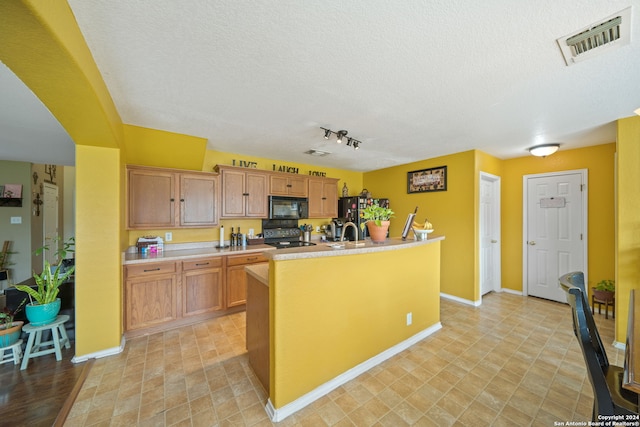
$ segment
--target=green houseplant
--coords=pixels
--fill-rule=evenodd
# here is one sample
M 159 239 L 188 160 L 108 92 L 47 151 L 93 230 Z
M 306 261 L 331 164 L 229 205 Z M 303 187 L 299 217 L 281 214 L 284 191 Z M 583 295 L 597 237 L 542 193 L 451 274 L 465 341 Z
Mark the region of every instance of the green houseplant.
M 361 223 L 361 227 L 364 231 L 365 224 L 368 229 L 371 239 L 375 243 L 380 243 L 385 241 L 390 222 L 390 218 L 392 218 L 394 213 L 389 207 L 380 205 L 378 199 L 374 199 L 371 204 L 361 211 L 361 218 L 365 221 Z
M 60 299 L 58 298 L 59 288 L 75 271 L 75 265 L 64 269 L 62 261 L 53 267 L 45 256 L 44 267 L 42 273 L 38 274 L 34 272 L 33 275 L 37 287 L 35 289 L 27 285 L 13 285 L 19 290 L 27 293 L 31 302 L 26 305 L 26 316 L 33 326 L 38 326 L 47 324 L 55 320 L 60 309 Z M 37 256 L 49 250 L 55 250 L 54 254 L 60 262 L 69 253 L 74 252 L 75 239 L 72 237 L 61 243 L 59 238 L 51 239 L 51 244 L 46 244 L 34 252 Z
M 604 301 L 612 301 L 615 293 L 615 281 L 610 279 L 605 279 L 598 282 L 595 287 L 592 288 L 594 295 L 597 300 Z
M 12 345 L 19 339 L 24 321 L 14 321 L 15 316 L 22 308 L 26 301 L 26 297 L 16 308 L 12 310 L 5 306 L 1 312 L 0 310 L 0 347 L 6 347 Z

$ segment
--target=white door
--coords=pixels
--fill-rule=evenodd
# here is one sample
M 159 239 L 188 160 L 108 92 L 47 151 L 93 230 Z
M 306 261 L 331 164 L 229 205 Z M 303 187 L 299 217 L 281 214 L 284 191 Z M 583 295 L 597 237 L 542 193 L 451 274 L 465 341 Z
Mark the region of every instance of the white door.
M 501 268 L 500 258 L 501 256 L 500 233 L 500 177 L 481 172 L 480 177 L 480 279 L 480 284 L 481 296 L 491 291 L 499 290 L 501 286 L 501 278 L 500 274 Z
M 526 294 L 560 302 L 566 302 L 566 295 L 558 284 L 558 278 L 565 273 L 573 271 L 586 271 L 586 170 L 524 176 L 525 222 L 524 252 L 525 266 L 524 271 L 526 287 Z
M 58 188 L 56 185 L 45 183 L 44 188 L 43 215 L 43 245 L 48 245 L 50 250 L 44 252 L 43 267 L 45 258 L 51 265 L 55 265 L 58 261 L 54 255 L 56 251 L 53 245 L 57 243 L 53 241 L 58 235 Z

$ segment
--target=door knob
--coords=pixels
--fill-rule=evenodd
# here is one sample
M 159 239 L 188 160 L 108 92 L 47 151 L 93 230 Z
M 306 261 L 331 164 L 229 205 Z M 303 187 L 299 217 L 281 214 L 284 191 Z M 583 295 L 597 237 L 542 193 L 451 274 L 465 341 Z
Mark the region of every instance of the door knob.
M 493 239 L 492 238 L 491 243 L 497 243 L 498 241 Z
M 531 245 L 536 245 L 536 242 L 534 241 L 529 241 L 528 244 Z

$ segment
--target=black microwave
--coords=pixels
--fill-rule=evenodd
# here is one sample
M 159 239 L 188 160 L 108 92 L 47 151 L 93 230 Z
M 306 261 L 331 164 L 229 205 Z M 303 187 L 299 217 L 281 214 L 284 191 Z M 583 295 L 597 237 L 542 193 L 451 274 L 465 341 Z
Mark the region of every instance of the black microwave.
M 269 196 L 269 219 L 303 219 L 308 217 L 308 200 L 305 198 L 292 197 L 274 196 Z

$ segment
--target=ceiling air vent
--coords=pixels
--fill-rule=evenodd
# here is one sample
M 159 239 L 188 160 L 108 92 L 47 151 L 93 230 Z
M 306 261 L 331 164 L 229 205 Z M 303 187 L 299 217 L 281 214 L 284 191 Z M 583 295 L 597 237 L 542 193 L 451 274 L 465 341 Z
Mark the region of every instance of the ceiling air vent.
M 329 152 L 319 150 L 311 149 L 303 153 L 306 154 L 308 154 L 314 156 L 325 156 L 331 153 Z
M 580 30 L 576 33 L 566 36 L 557 40 L 564 57 L 565 61 L 568 66 L 580 61 L 590 58 L 594 56 L 630 43 L 631 6 L 599 22 L 590 25 Z

